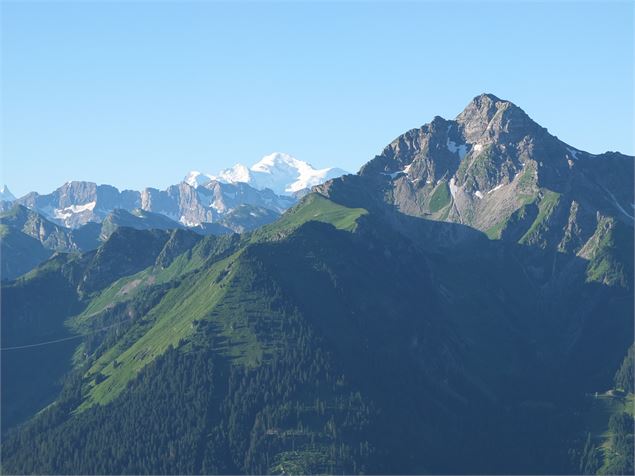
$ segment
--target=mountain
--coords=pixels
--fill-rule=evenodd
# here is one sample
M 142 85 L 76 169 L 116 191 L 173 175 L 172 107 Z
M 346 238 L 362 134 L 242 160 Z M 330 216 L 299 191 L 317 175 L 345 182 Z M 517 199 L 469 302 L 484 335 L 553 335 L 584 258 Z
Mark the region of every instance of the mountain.
M 115 209 L 134 209 L 140 205 L 140 193 L 128 190 L 121 192 L 117 189 L 109 185 L 99 185 L 89 182 L 74 181 L 66 183 L 50 194 L 43 195 L 33 192 L 19 198 L 14 202 L 37 212 L 53 222 L 69 228 L 76 228 L 90 222 L 101 222 L 109 212 Z
M 308 163 L 297 159 L 289 154 L 275 152 L 264 157 L 249 168 L 241 164 L 237 164 L 231 168 L 220 171 L 217 175 L 207 175 L 193 170 L 186 176 L 185 181 L 192 186 L 204 186 L 215 179 L 224 183 L 246 183 L 259 190 L 269 189 L 280 195 L 292 195 L 309 189 L 314 186 L 348 173 L 338 168 L 332 168 L 316 169 Z
M 10 228 L 20 232 L 38 240 L 45 248 L 55 251 L 73 252 L 96 248 L 98 245 L 96 234 L 91 238 L 53 223 L 34 211 L 27 208 L 21 205 L 15 205 L 8 211 L 0 214 L 0 222 L 3 227 Z
M 553 255 L 552 263 L 527 263 L 529 271 L 545 282 L 556 276 L 559 268 L 568 266 L 577 257 L 598 261 L 589 272 L 590 279 L 626 282 L 625 270 L 609 276 L 605 260 L 615 260 L 604 255 L 603 245 L 630 235 L 633 225 L 633 157 L 614 152 L 594 155 L 568 145 L 537 124 L 515 105 L 488 93 L 475 98 L 454 121 L 436 117 L 431 123 L 409 131 L 392 141 L 380 154 L 364 165 L 357 176 L 332 181 L 316 188 L 323 194 L 343 203 L 352 204 L 367 196 L 408 216 L 464 224 L 486 233 L 488 237 L 551 251 Z M 623 244 L 611 249 L 611 253 L 627 253 Z
M 115 187 L 80 181 L 68 182 L 51 193 L 43 195 L 33 192 L 17 199 L 7 192 L 0 201 L 0 211 L 8 211 L 14 202 L 35 211 L 50 221 L 67 228 L 75 229 L 90 223 L 101 223 L 113 211 L 122 210 L 138 215 L 137 210 L 162 215 L 172 222 L 188 227 L 219 232 L 250 230 L 265 223 L 270 223 L 293 204 L 313 186 L 346 173 L 337 168 L 315 169 L 309 164 L 282 153 L 275 153 L 265 157 L 249 169 L 240 165 L 222 172 L 216 177 L 192 172 L 180 183 L 163 190 L 148 188 L 141 191 L 126 190 L 120 191 Z M 250 213 L 244 213 L 249 207 Z
M 296 201 L 290 197 L 280 197 L 269 190 L 259 191 L 244 183 L 228 184 L 213 181 L 195 188 L 183 182 L 169 187 L 163 191 L 150 187 L 140 192 L 128 190 L 120 191 L 114 187 L 87 182 L 68 182 L 50 194 L 42 195 L 33 192 L 16 200 L 15 203 L 23 205 L 38 212 L 54 222 L 70 228 L 76 228 L 91 222 L 101 223 L 111 211 L 119 209 L 131 212 L 136 209 L 163 215 L 169 219 L 187 226 L 196 226 L 202 223 L 209 223 L 218 221 L 237 206 L 245 204 L 266 208 L 276 212 L 276 216 Z
M 51 256 L 54 252 L 69 253 L 85 252 L 96 249 L 102 242 L 106 241 L 113 232 L 122 227 L 140 230 L 162 230 L 185 229 L 185 225 L 171 220 L 165 216 L 140 209 L 134 209 L 130 212 L 122 209 L 116 209 L 107 214 L 101 223 L 89 222 L 77 228 L 72 229 L 55 224 L 36 212 L 21 205 L 15 205 L 7 211 L 0 213 L 0 223 L 2 263 L 1 274 L 3 280 L 11 280 L 30 271 Z M 232 230 L 218 223 L 210 223 L 189 228 L 199 235 L 216 235 L 232 233 Z M 276 218 L 265 215 L 265 219 L 254 214 L 248 218 L 238 218 L 228 220 L 240 229 L 251 229 L 257 225 L 259 221 L 272 221 Z
M 0 201 L 10 201 L 8 202 L 14 201 L 16 197 L 12 194 L 6 185 L 3 185 L 0 189 Z
M 104 219 L 101 224 L 100 240 L 105 241 L 117 228 L 126 227 L 141 230 L 148 230 L 152 229 L 163 230 L 167 230 L 185 228 L 182 224 L 176 222 L 161 214 L 149 212 L 139 208 L 128 211 L 121 209 L 116 209 L 109 213 Z
M 494 238 L 535 243 L 578 253 L 593 235 L 603 217 L 631 226 L 633 222 L 634 206 L 632 181 L 633 157 L 611 152 L 595 155 L 577 149 L 561 141 L 536 123 L 520 107 L 489 94 L 483 94 L 475 98 L 454 121 L 437 117 L 430 123 L 401 135 L 361 169 L 360 176 L 377 182 L 375 189 L 388 192 L 387 201 L 409 215 L 466 224 L 483 231 Z
M 0 253 L 2 257 L 0 272 L 3 280 L 13 279 L 31 270 L 51 256 L 55 252 L 78 252 L 96 248 L 98 244 L 98 231 L 89 227 L 83 230 L 74 231 L 52 223 L 37 213 L 20 205 L 15 205 L 7 211 L 0 213 Z
M 632 394 L 625 384 L 632 367 L 633 323 L 633 227 L 603 188 L 623 207 L 630 191 L 620 188 L 630 158 L 608 154 L 597 160 L 578 151 L 579 164 L 560 166 L 559 150 L 539 148 L 557 142 L 516 110 L 507 122 L 504 111 L 516 108 L 489 95 L 477 97 L 465 110 L 482 107 L 491 133 L 458 115 L 453 141 L 467 152 L 452 156 L 442 132 L 430 133 L 438 119 L 394 143 L 354 175 L 345 175 L 317 187 L 275 221 L 245 234 L 201 237 L 188 230 L 115 230 L 96 251 L 57 255 L 20 279 L 2 286 L 2 444 L 3 472 L 49 474 L 290 474 L 574 474 L 583 471 L 629 472 L 628 459 L 617 455 L 632 448 L 632 416 L 615 409 L 632 407 Z M 537 167 L 526 188 L 505 182 L 500 188 L 528 195 L 515 209 L 496 208 L 507 232 L 491 233 L 479 199 L 464 198 L 479 192 L 498 186 L 518 143 L 532 143 L 519 168 Z M 492 165 L 484 176 L 470 148 L 492 133 Z M 409 186 L 445 170 L 438 180 L 449 184 L 447 196 Z M 576 201 L 579 214 L 562 214 Z M 585 221 L 595 209 L 595 221 Z
M 134 209 L 130 212 L 120 209 L 115 209 L 105 218 L 101 224 L 101 230 L 100 239 L 103 241 L 108 238 L 113 231 L 121 227 L 126 227 L 138 230 L 161 230 L 188 229 L 200 235 L 219 235 L 233 233 L 232 229 L 226 227 L 219 223 L 203 223 L 196 226 L 191 226 L 187 227 L 181 223 L 173 221 L 164 215 L 158 213 L 154 213 L 141 209 Z M 238 220 L 234 221 L 229 219 L 230 224 L 238 228 L 244 226 L 251 230 L 252 223 L 244 223 Z M 273 217 L 271 221 L 276 220 Z
M 220 222 L 220 226 L 224 226 L 234 232 L 241 233 L 253 230 L 267 224 L 274 222 L 281 215 L 265 207 L 257 207 L 252 205 L 244 204 L 234 208 L 223 217 Z

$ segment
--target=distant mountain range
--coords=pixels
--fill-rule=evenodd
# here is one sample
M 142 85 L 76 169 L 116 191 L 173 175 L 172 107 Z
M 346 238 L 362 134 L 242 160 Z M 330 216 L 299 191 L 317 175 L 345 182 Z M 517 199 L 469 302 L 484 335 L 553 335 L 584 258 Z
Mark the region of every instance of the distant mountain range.
M 186 228 L 186 222 L 209 212 L 213 218 L 252 216 L 254 204 L 231 206 L 227 194 L 252 185 L 228 179 L 239 176 L 258 184 L 260 168 L 228 172 L 222 180 L 190 173 L 186 181 L 139 212 L 115 212 L 73 230 L 47 220 L 32 210 L 15 206 L 2 223 L 46 248 L 81 249 L 84 237 L 75 234 L 89 225 L 95 227 L 96 250 L 57 253 L 20 278 L 2 284 L 2 469 L 12 474 L 633 474 L 633 355 L 634 308 L 633 157 L 613 152 L 593 155 L 563 143 L 510 102 L 485 93 L 473 99 L 453 121 L 439 118 L 399 136 L 355 175 L 344 175 L 314 186 L 278 218 L 249 232 L 203 235 Z M 84 193 L 77 185 L 37 204 L 63 217 L 99 213 L 129 196 L 118 192 L 109 203 L 92 188 L 79 200 L 65 198 Z M 221 213 L 201 199 L 215 189 L 230 211 Z M 269 190 L 272 200 L 293 199 L 294 182 L 286 182 L 284 196 Z M 157 224 L 140 230 L 136 220 L 151 220 Z M 156 229 L 180 222 L 183 229 Z
M 275 153 L 265 157 L 249 169 L 241 165 L 221 172 L 217 178 L 192 172 L 183 181 L 164 190 L 148 188 L 141 191 L 119 190 L 112 186 L 78 181 L 68 182 L 49 194 L 40 195 L 34 191 L 16 200 L 6 186 L 0 192 L 0 222 L 4 228 L 6 237 L 2 244 L 6 248 L 2 279 L 11 279 L 31 269 L 54 251 L 87 251 L 96 247 L 117 227 L 126 226 L 138 229 L 166 229 L 189 228 L 200 234 L 219 234 L 249 231 L 275 220 L 312 186 L 345 173 L 342 169 L 315 169 L 309 164 L 282 153 Z M 48 230 L 55 229 L 55 236 L 63 235 L 68 239 L 51 241 Z M 76 243 L 72 237 L 77 236 L 91 237 Z M 242 168 L 246 171 L 242 176 L 238 173 Z
M 278 215 L 296 202 L 298 197 L 307 192 L 309 188 L 346 173 L 340 169 L 329 168 L 317 170 L 309 164 L 284 153 L 275 153 L 265 157 L 250 168 L 240 165 L 220 172 L 217 177 L 191 172 L 183 181 L 164 190 L 149 188 L 139 191 L 126 190 L 120 191 L 113 186 L 77 181 L 68 182 L 49 194 L 42 195 L 32 192 L 16 200 L 5 185 L 1 192 L 2 208 L 7 210 L 14 202 L 36 211 L 55 223 L 75 229 L 89 222 L 100 222 L 114 209 L 130 210 L 139 209 L 163 215 L 186 226 L 197 226 L 203 223 L 219 222 L 239 206 L 250 206 L 254 208 L 254 213 L 261 216 L 259 210 L 266 209 Z M 249 223 L 241 222 L 236 225 L 241 229 L 252 229 Z M 233 223 L 227 223 L 231 229 Z
M 245 183 L 226 184 L 216 181 L 212 181 L 203 186 L 194 187 L 184 182 L 169 187 L 165 190 L 147 188 L 141 191 L 119 190 L 109 185 L 98 185 L 88 182 L 68 182 L 50 194 L 43 195 L 33 192 L 15 200 L 9 206 L 15 204 L 22 205 L 39 213 L 51 221 L 70 228 L 76 228 L 91 222 L 100 222 L 112 211 L 118 209 L 129 211 L 138 209 L 162 215 L 185 226 L 192 227 L 207 223 L 221 222 L 231 211 L 240 206 L 251 206 L 255 212 L 263 208 L 274 212 L 277 216 L 297 201 L 295 197 L 280 196 L 268 189 L 258 190 Z

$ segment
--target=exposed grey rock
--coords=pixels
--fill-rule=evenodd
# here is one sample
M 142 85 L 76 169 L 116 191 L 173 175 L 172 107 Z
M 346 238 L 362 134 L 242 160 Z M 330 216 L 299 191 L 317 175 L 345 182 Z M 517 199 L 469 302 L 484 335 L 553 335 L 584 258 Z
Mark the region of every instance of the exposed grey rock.
M 272 219 L 297 202 L 297 198 L 293 196 L 280 196 L 268 189 L 257 190 L 245 183 L 222 183 L 213 179 L 202 186 L 194 187 L 184 182 L 169 187 L 165 190 L 146 188 L 140 192 L 128 190 L 119 192 L 115 187 L 87 182 L 68 182 L 50 194 L 41 195 L 34 192 L 20 198 L 15 202 L 38 212 L 54 223 L 71 228 L 78 228 L 88 223 L 101 223 L 114 210 L 124 210 L 131 212 L 137 209 L 165 216 L 174 222 L 189 227 L 196 227 L 202 224 L 223 222 L 224 226 L 228 226 L 232 229 L 252 228 L 243 222 L 231 225 L 231 212 L 241 206 L 246 205 L 270 211 L 264 215 Z
M 581 252 L 607 216 L 628 227 L 633 227 L 633 157 L 613 152 L 596 155 L 576 149 L 563 142 L 536 123 L 518 106 L 489 94 L 483 94 L 473 99 L 453 121 L 435 117 L 430 123 L 408 131 L 394 140 L 378 155 L 360 169 L 359 175 L 363 180 L 358 187 L 341 187 L 337 184 L 351 181 L 345 176 L 327 183 L 315 189 L 328 196 L 346 193 L 345 200 L 352 205 L 356 200 L 351 194 L 374 194 L 375 200 L 411 216 L 465 224 L 487 233 L 490 237 L 513 241 L 574 254 Z

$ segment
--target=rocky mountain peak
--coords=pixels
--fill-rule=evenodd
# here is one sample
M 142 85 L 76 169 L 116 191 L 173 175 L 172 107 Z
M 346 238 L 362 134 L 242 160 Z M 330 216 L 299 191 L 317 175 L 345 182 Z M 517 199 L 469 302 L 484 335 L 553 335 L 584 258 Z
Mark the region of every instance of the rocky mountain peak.
M 16 198 L 11 192 L 6 185 L 4 185 L 0 187 L 0 201 L 14 201 Z
M 484 139 L 488 141 L 505 139 L 515 141 L 519 140 L 521 136 L 540 128 L 522 109 L 509 101 L 500 99 L 492 94 L 481 94 L 473 99 L 455 119 L 461 128 L 466 141 L 472 143 L 482 142 Z
M 591 154 L 566 144 L 535 122 L 519 106 L 490 94 L 481 94 L 473 99 L 454 121 L 436 116 L 430 123 L 405 132 L 387 145 L 382 152 L 362 167 L 359 173 L 367 187 L 377 193 L 378 198 L 406 215 L 465 224 L 485 232 L 488 236 L 578 253 L 594 234 L 602 216 L 608 216 L 632 227 L 633 221 L 633 157 L 617 154 Z M 320 189 L 328 197 L 341 193 L 336 183 Z M 363 196 L 369 193 L 356 190 L 356 194 Z
M 493 95 L 484 93 L 475 97 L 458 116 L 457 120 L 468 122 L 481 119 L 480 120 L 484 122 L 489 123 L 498 110 L 499 106 L 501 107 L 509 101 L 504 101 Z

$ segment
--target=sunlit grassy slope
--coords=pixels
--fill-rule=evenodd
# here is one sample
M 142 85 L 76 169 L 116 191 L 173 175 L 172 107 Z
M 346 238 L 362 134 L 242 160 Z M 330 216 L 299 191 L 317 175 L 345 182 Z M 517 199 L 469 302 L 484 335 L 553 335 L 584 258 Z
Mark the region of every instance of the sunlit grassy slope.
M 219 349 L 235 362 L 250 366 L 257 365 L 265 356 L 266 352 L 248 323 L 267 311 L 269 297 L 251 294 L 247 300 L 239 291 L 258 275 L 252 268 L 253 264 L 241 258 L 244 249 L 289 233 L 310 221 L 328 223 L 341 230 L 352 231 L 356 228 L 358 218 L 366 214 L 367 210 L 347 208 L 316 194 L 311 194 L 278 221 L 253 234 L 228 256 L 219 259 L 204 241 L 178 257 L 166 269 L 148 268 L 134 275 L 122 278 L 93 296 L 83 313 L 73 320 L 73 325 L 79 328 L 96 315 L 119 303 L 132 302 L 142 289 L 168 282 L 173 286 L 154 308 L 127 332 L 138 334 L 131 346 L 128 339 L 122 339 L 96 360 L 85 375 L 89 380 L 87 396 L 80 410 L 97 403 L 104 404 L 114 399 L 140 370 L 170 347 L 184 344 L 202 322 L 216 329 L 220 338 Z M 271 339 L 271 346 L 275 348 L 276 340 Z
M 253 235 L 258 239 L 273 237 L 278 233 L 289 232 L 299 227 L 303 224 L 310 221 L 317 221 L 327 223 L 332 225 L 338 229 L 348 231 L 354 231 L 357 226 L 357 221 L 360 217 L 368 214 L 367 210 L 360 208 L 349 208 L 334 202 L 316 193 L 313 193 L 306 196 L 299 204 L 288 211 L 277 221 L 264 227 Z

